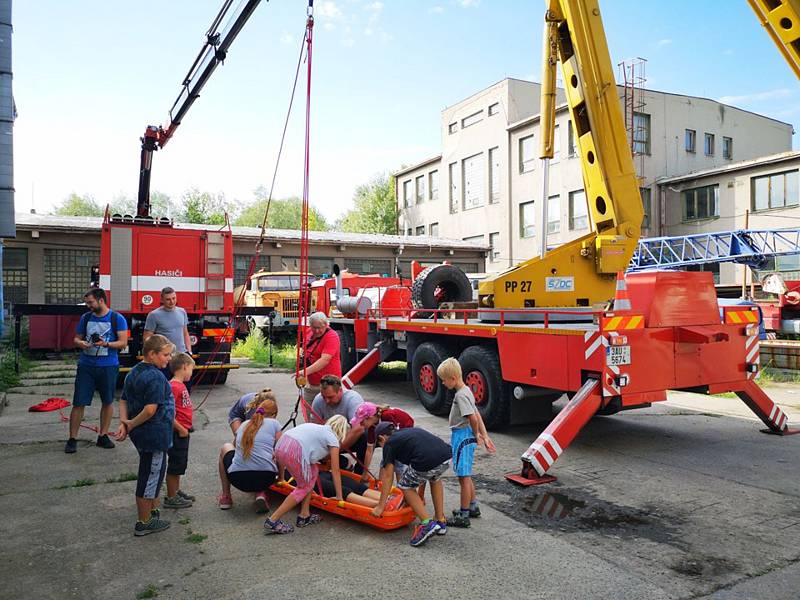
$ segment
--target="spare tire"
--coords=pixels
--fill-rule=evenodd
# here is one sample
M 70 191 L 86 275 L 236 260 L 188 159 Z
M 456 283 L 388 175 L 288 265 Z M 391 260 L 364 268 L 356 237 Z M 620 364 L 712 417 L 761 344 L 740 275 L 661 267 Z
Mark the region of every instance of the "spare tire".
M 457 267 L 452 265 L 442 264 L 429 267 L 422 271 L 414 281 L 411 288 L 412 302 L 416 308 L 429 309 L 437 309 L 442 302 L 467 302 L 472 301 L 473 296 L 471 283 L 463 271 Z

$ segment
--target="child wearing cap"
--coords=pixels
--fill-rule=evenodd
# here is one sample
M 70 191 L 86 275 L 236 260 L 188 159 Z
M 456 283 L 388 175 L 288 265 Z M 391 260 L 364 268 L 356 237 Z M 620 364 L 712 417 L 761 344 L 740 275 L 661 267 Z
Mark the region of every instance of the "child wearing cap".
M 397 430 L 409 428 L 414 426 L 414 420 L 410 415 L 401 409 L 391 408 L 387 405 L 376 405 L 370 402 L 364 402 L 356 408 L 355 415 L 351 420 L 351 431 L 365 430 L 367 434 L 367 446 L 364 463 L 368 470 L 373 456 L 376 440 L 376 427 L 381 423 L 391 423 Z M 365 472 L 361 481 L 365 481 L 369 476 Z
M 391 491 L 393 476 L 397 474 L 397 485 L 402 491 L 406 502 L 412 509 L 420 521 L 410 541 L 412 546 L 423 545 L 432 534 L 442 535 L 447 531 L 444 510 L 444 490 L 441 478 L 450 465 L 451 454 L 450 447 L 438 437 L 422 429 L 412 427 L 394 433 L 394 427 L 388 423 L 382 423 L 377 433 L 377 444 L 383 448 L 380 500 L 371 513 L 379 518 L 385 509 Z M 431 519 L 417 489 L 424 482 L 430 482 L 435 518 Z

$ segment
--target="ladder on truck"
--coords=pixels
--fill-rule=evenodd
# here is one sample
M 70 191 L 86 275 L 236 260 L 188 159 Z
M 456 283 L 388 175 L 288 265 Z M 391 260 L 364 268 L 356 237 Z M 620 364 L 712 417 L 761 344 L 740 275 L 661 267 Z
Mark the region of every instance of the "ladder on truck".
M 734 262 L 747 265 L 755 269 L 763 269 L 770 258 L 800 254 L 800 227 L 774 230 L 739 230 L 676 236 L 640 239 L 627 270 L 628 273 L 661 269 L 678 269 L 696 265 L 727 262 Z
M 205 288 L 205 310 L 222 310 L 224 306 L 225 280 L 225 234 L 220 232 L 208 232 L 206 240 Z

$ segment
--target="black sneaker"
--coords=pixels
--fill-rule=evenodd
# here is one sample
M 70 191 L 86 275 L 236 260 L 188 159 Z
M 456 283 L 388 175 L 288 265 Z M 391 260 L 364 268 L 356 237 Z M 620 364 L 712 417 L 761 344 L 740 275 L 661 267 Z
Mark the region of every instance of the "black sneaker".
M 469 518 L 480 518 L 481 514 L 480 507 L 476 505 L 474 508 L 469 508 Z M 458 515 L 462 512 L 460 509 L 453 509 L 452 513 L 454 517 Z
M 462 528 L 470 528 L 470 520 L 469 516 L 464 515 L 460 513 L 449 518 L 448 517 L 446 522 L 448 526 Z
M 191 502 L 195 502 L 197 498 L 193 495 L 187 493 L 182 490 L 179 489 L 176 493 L 176 495 L 182 498 Z
M 115 443 L 111 440 L 107 434 L 99 435 L 97 439 L 96 446 L 106 449 L 111 449 L 115 448 Z
M 77 440 L 74 438 L 69 438 L 66 443 L 64 450 L 64 452 L 68 454 L 75 453 L 77 450 Z
M 149 521 L 145 523 L 138 521 L 135 526 L 134 533 L 135 536 L 139 537 L 166 530 L 170 527 L 170 521 L 162 520 L 157 518 L 151 517 Z

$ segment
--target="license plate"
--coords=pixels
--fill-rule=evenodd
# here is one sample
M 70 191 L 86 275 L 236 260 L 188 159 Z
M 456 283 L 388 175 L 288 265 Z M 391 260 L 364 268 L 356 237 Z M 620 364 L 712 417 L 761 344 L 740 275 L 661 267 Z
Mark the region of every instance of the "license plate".
M 611 346 L 607 347 L 607 351 L 606 362 L 608 366 L 618 366 L 631 364 L 631 353 L 630 346 L 626 345 L 620 346 Z

